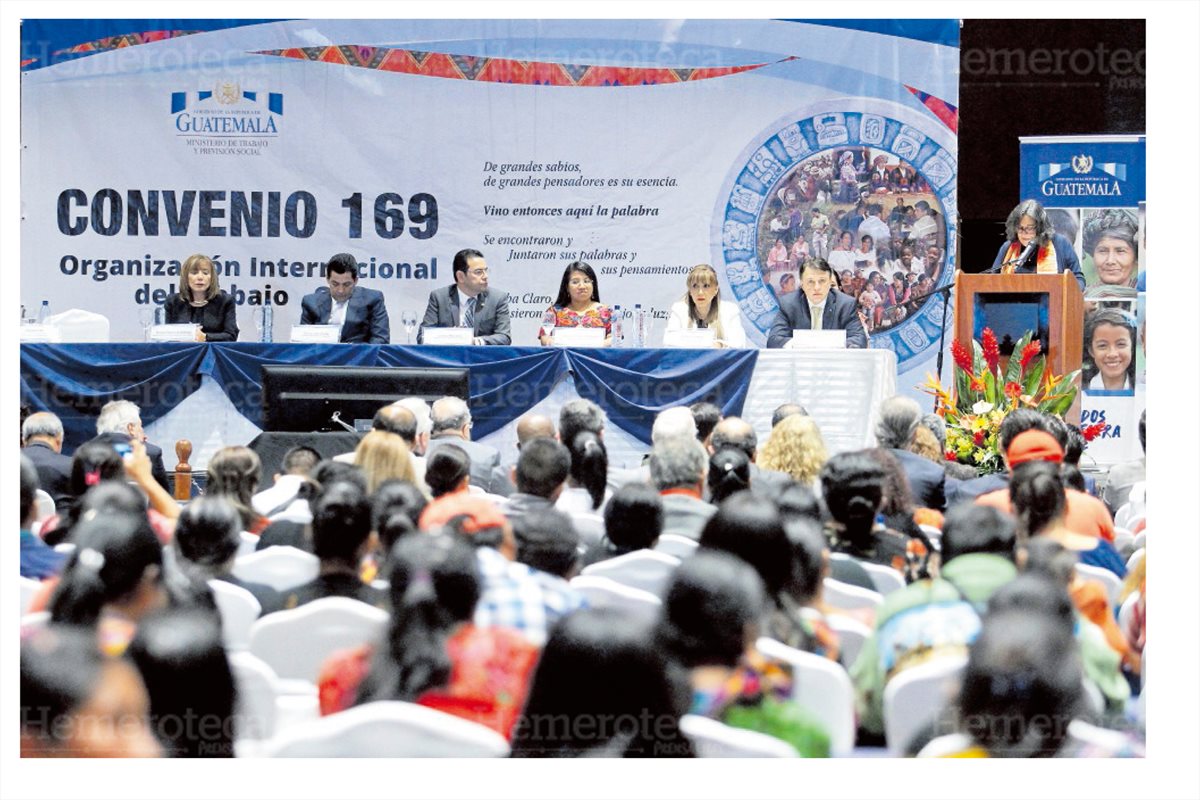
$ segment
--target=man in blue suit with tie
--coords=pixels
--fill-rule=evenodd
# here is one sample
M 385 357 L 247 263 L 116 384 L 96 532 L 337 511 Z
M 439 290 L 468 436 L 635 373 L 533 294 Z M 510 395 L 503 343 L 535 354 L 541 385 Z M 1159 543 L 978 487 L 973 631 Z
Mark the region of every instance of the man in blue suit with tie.
M 792 331 L 797 329 L 846 330 L 846 347 L 863 348 L 867 345 L 866 335 L 858 316 L 856 299 L 835 290 L 833 269 L 824 258 L 809 258 L 804 264 L 801 275 L 801 292 L 784 295 L 780 300 L 780 310 L 770 330 L 767 341 L 767 348 L 781 348 L 792 340 Z
M 511 343 L 508 294 L 500 290 L 489 290 L 487 264 L 481 251 L 469 248 L 458 251 L 453 260 L 454 285 L 435 289 L 430 293 L 426 310 L 418 334 L 418 343 L 423 343 L 425 329 L 433 327 L 467 327 L 473 330 L 472 343 L 476 345 L 507 345 Z
M 390 340 L 389 320 L 383 294 L 378 291 L 358 286 L 358 265 L 355 258 L 347 253 L 340 253 L 330 258 L 326 266 L 327 287 L 322 287 L 302 299 L 302 312 L 300 324 L 341 324 L 340 342 L 347 343 L 389 344 Z

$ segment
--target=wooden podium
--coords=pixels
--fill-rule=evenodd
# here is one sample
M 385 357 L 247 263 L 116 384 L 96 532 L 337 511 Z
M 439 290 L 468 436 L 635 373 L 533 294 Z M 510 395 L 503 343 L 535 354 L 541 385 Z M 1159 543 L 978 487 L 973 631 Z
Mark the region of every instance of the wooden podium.
M 955 291 L 955 339 L 964 343 L 978 339 L 983 327 L 990 327 L 1002 342 L 1008 337 L 1015 342 L 1026 330 L 1033 330 L 1042 343 L 1042 352 L 1047 358 L 1047 367 L 1056 377 L 1078 369 L 1082 366 L 1084 305 L 1075 275 L 1069 272 L 1053 274 L 959 274 Z M 1070 423 L 1079 424 L 1080 405 L 1078 394 L 1075 402 L 1063 418 Z M 1005 354 L 1002 358 L 1002 369 L 1007 365 Z

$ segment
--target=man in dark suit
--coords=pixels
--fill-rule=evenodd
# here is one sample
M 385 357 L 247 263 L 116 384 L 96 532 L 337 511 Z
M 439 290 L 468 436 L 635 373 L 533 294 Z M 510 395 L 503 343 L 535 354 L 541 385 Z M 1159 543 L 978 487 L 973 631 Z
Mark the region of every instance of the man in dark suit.
M 857 313 L 857 300 L 834 290 L 834 273 L 828 262 L 820 258 L 810 258 L 805 262 L 801 275 L 801 292 L 784 295 L 780 301 L 780 310 L 769 332 L 767 343 L 768 348 L 782 348 L 792 340 L 792 331 L 797 329 L 846 330 L 846 347 L 863 348 L 867 345 L 866 335 Z M 814 318 L 819 322 L 814 326 Z
M 488 268 L 481 252 L 474 249 L 463 249 L 456 254 L 453 261 L 453 277 L 456 285 L 435 289 L 430 293 L 426 310 L 418 334 L 418 344 L 423 342 L 425 327 L 470 327 L 473 331 L 473 345 L 507 345 L 511 344 L 508 294 L 499 290 L 488 291 Z
M 300 324 L 341 324 L 340 343 L 388 344 L 390 340 L 389 320 L 383 293 L 358 286 L 358 265 L 353 256 L 347 253 L 339 253 L 330 258 L 326 266 L 327 287 L 321 287 L 303 298 Z
M 39 487 L 51 496 L 57 509 L 61 509 L 71 498 L 70 481 L 72 458 L 61 454 L 64 437 L 64 431 L 60 419 L 51 412 L 37 412 L 29 416 L 22 425 L 22 452 L 30 461 L 37 471 Z
M 880 408 L 879 418 L 875 430 L 878 447 L 887 449 L 899 462 L 907 478 L 913 498 L 918 506 L 943 511 L 946 506 L 946 477 L 944 468 L 908 449 L 913 441 L 922 416 L 920 406 L 909 397 L 894 396 L 884 401 Z
M 470 412 L 466 403 L 460 398 L 447 396 L 435 401 L 432 406 L 432 435 L 426 453 L 427 465 L 438 448 L 446 444 L 453 444 L 461 448 L 470 457 L 470 484 L 486 492 L 492 493 L 492 474 L 500 459 L 498 450 L 488 445 L 471 441 L 470 434 L 472 423 Z
M 142 425 L 139 406 L 127 400 L 115 400 L 103 405 L 97 421 L 97 437 L 90 441 L 105 443 L 109 445 L 128 444 L 135 439 L 144 443 L 147 455 L 150 460 L 153 478 L 166 490 L 171 491 L 164 466 L 161 448 L 147 441 Z

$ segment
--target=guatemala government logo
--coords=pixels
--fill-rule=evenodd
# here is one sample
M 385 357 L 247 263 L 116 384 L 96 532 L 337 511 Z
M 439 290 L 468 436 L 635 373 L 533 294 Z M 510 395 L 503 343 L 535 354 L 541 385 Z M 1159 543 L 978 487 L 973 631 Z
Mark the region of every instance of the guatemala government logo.
M 899 368 L 936 347 L 947 305 L 946 296 L 935 291 L 951 283 L 954 272 L 957 162 L 951 133 L 893 103 L 851 98 L 823 102 L 772 124 L 747 147 L 727 178 L 714 217 L 714 262 L 723 264 L 731 292 L 738 301 L 749 337 L 761 345 L 776 317 L 782 295 L 800 291 L 800 272 L 806 258 L 825 258 L 837 274 L 841 292 L 857 299 L 859 316 L 870 337 L 870 347 L 895 351 Z
M 170 109 L 176 136 L 197 155 L 258 156 L 279 136 L 283 114 L 283 94 L 244 87 L 236 80 L 220 79 L 209 89 L 171 92 Z

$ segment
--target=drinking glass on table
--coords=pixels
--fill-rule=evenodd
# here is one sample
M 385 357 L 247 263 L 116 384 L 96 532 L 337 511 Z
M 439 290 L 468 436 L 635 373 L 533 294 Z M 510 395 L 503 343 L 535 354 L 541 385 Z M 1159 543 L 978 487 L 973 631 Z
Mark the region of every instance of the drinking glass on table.
M 154 316 L 152 307 L 147 306 L 138 309 L 138 317 L 143 333 L 143 341 L 149 341 L 150 332 L 150 328 L 153 323 Z
M 413 344 L 413 334 L 417 324 L 417 314 L 413 311 L 407 310 L 402 312 L 401 321 L 405 330 L 408 344 Z

